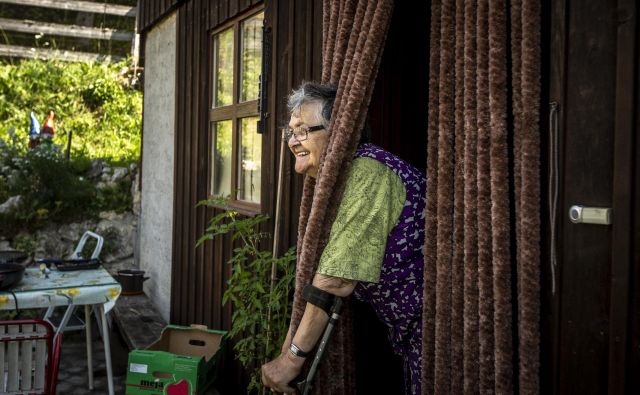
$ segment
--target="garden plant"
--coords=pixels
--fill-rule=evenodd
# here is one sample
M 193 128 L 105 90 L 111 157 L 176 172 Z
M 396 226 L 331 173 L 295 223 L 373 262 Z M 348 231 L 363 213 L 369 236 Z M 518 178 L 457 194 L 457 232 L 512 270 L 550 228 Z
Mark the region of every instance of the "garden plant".
M 245 368 L 251 371 L 251 379 L 247 391 L 250 392 L 262 389 L 260 377 L 260 365 L 278 355 L 287 333 L 290 317 L 290 294 L 293 289 L 295 277 L 295 250 L 291 247 L 282 257 L 274 257 L 270 251 L 261 248 L 261 241 L 268 237 L 268 233 L 256 230 L 269 219 L 266 215 L 244 216 L 229 206 L 225 198 L 211 198 L 198 204 L 226 209 L 212 218 L 205 233 L 197 242 L 197 247 L 206 241 L 228 234 L 239 246 L 234 249 L 232 258 L 228 262 L 232 269 L 223 298 L 223 304 L 231 302 L 233 306 L 232 322 L 229 335 L 234 341 L 235 356 Z M 276 281 L 271 288 L 272 265 L 276 267 Z

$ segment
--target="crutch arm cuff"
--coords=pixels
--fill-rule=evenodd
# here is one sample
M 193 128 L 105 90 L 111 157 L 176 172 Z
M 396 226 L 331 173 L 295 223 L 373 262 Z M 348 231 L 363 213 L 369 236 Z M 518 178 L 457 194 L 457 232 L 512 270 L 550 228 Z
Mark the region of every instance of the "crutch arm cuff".
M 311 284 L 307 284 L 303 289 L 302 293 L 302 297 L 306 302 L 318 307 L 325 311 L 328 316 L 331 316 L 331 310 L 335 300 L 336 296 L 330 293 L 316 287 Z

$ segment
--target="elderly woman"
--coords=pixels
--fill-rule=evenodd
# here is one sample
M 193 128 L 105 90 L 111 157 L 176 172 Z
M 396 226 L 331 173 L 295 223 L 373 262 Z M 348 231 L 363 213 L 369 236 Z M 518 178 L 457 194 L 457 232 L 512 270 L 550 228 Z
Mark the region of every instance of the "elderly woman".
M 313 284 L 316 288 L 340 297 L 352 295 L 370 304 L 381 321 L 386 325 L 394 352 L 401 356 L 404 362 L 405 380 L 405 394 L 420 394 L 422 302 L 424 226 L 426 181 L 423 174 L 406 162 L 381 148 L 365 143 L 358 147 L 346 183 L 342 200 L 325 249 L 322 253 Z M 289 147 L 295 158 L 295 171 L 311 177 L 317 177 L 321 156 L 327 146 L 331 132 L 328 127 L 336 92 L 332 86 L 306 83 L 289 96 L 290 121 L 285 136 Z M 268 387 L 287 394 L 295 391 L 287 384 L 300 373 L 306 357 L 315 346 L 328 320 L 325 311 L 308 302 L 295 337 L 288 335 L 280 356 L 262 367 L 262 381 Z

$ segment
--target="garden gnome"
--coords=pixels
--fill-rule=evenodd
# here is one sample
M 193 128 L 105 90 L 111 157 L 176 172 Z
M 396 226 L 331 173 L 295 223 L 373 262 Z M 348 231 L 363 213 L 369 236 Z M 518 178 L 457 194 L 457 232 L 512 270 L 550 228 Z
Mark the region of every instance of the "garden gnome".
M 47 118 L 40 132 L 41 136 L 46 139 L 52 139 L 54 135 L 54 111 L 50 110 Z
M 29 145 L 28 143 L 29 148 L 34 148 L 39 145 L 40 129 L 40 125 L 33 112 L 30 112 L 30 122 L 29 141 Z

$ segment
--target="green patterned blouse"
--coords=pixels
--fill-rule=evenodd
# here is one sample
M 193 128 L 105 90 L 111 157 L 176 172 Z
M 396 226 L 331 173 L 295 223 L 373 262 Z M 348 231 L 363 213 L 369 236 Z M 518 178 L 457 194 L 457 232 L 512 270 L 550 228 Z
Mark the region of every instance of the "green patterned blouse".
M 361 157 L 354 159 L 336 219 L 332 226 L 328 243 L 321 256 L 317 272 L 325 275 L 366 282 L 378 282 L 386 246 L 387 237 L 398 221 L 406 199 L 406 190 L 400 178 L 389 168 L 375 159 Z

